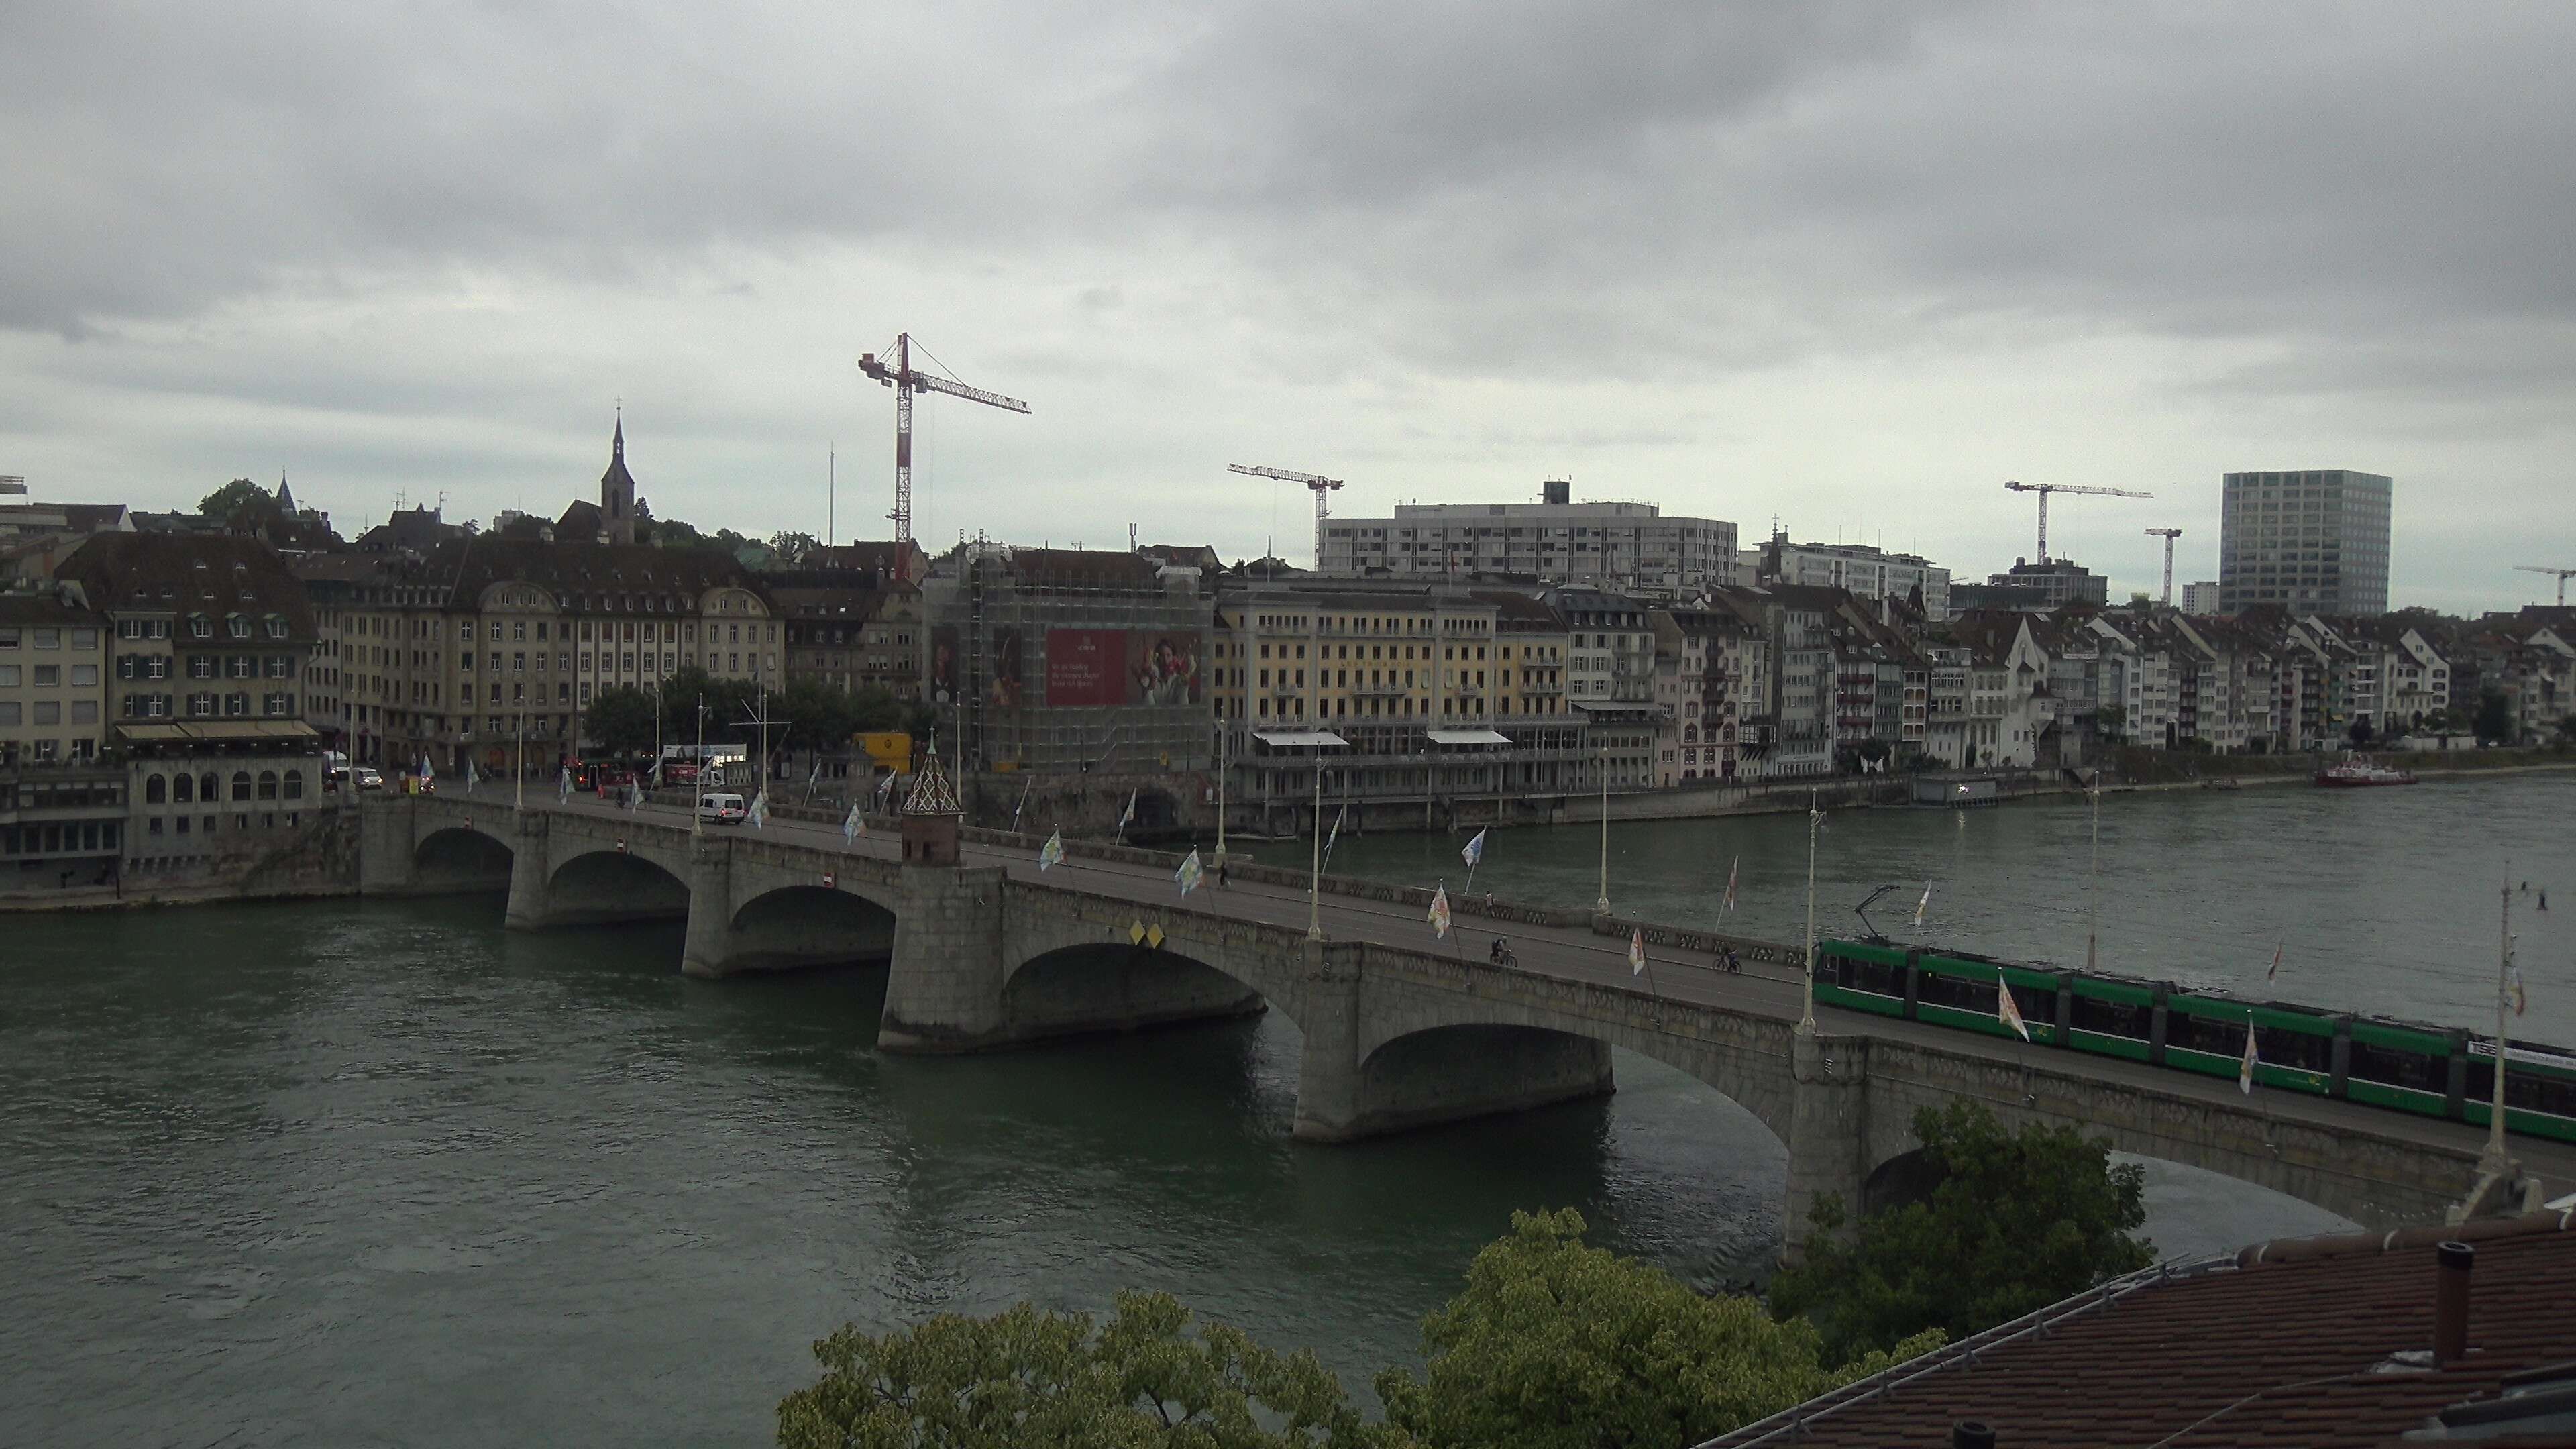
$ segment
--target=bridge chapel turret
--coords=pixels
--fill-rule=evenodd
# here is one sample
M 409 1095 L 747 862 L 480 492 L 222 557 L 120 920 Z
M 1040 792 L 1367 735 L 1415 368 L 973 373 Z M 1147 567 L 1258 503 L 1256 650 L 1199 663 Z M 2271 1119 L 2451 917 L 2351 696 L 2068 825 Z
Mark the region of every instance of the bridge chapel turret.
M 635 543 L 635 482 L 628 470 L 624 457 L 621 408 L 618 416 L 612 442 L 612 459 L 600 482 L 599 508 L 602 528 L 608 542 L 615 544 L 631 544 Z
M 956 867 L 960 861 L 960 833 L 962 810 L 934 744 L 926 754 L 901 811 L 902 859 L 906 865 Z

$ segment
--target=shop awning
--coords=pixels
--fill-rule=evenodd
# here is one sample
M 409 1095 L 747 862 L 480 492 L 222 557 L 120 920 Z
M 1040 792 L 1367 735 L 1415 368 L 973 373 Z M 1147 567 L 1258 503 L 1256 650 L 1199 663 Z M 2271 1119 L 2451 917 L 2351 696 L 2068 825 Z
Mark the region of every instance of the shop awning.
M 249 741 L 300 741 L 320 739 L 318 731 L 303 721 L 259 721 L 239 720 L 159 724 L 118 724 L 117 733 L 130 743 L 225 743 Z
M 1346 747 L 1348 742 L 1342 737 L 1330 731 L 1309 729 L 1305 730 L 1256 730 L 1253 736 L 1269 746 L 1285 748 L 1306 747 Z
M 1588 714 L 1623 714 L 1649 717 L 1658 711 L 1658 706 L 1647 702 L 1569 701 L 1573 708 Z
M 1476 729 L 1431 729 L 1426 732 L 1428 739 L 1435 744 L 1448 745 L 1507 745 L 1511 743 L 1508 737 L 1494 730 L 1480 728 Z

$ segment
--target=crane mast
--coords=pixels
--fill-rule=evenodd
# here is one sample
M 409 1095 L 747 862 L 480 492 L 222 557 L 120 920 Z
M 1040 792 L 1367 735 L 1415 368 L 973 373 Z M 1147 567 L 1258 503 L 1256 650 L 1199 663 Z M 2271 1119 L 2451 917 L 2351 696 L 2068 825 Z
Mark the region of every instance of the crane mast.
M 1329 515 L 1328 494 L 1345 486 L 1343 481 L 1308 473 L 1265 466 L 1229 464 L 1229 472 L 1304 484 L 1314 493 L 1315 523 L 1314 557 L 1316 567 L 1320 568 L 1324 536 L 1324 522 Z
M 2008 480 L 2003 485 L 2007 490 L 2019 492 L 2035 492 L 2039 495 L 2037 541 L 2038 560 L 2043 564 L 2049 561 L 2047 538 L 2048 497 L 2051 493 L 2138 498 L 2153 498 L 2153 493 L 2098 487 L 2049 484 L 2031 484 Z
M 2160 536 L 2164 539 L 2163 584 L 2162 602 L 2169 607 L 2173 604 L 2173 570 L 2174 540 L 2181 536 L 2183 530 L 2176 528 L 2148 528 L 2143 531 L 2147 536 Z
M 912 539 L 912 465 L 913 399 L 915 392 L 940 393 L 1023 414 L 1031 412 L 1028 402 L 969 386 L 946 376 L 914 370 L 910 360 L 911 341 L 908 332 L 898 334 L 888 362 L 871 353 L 863 355 L 858 364 L 863 374 L 896 392 L 895 471 L 895 504 L 889 516 L 893 521 L 896 542 Z

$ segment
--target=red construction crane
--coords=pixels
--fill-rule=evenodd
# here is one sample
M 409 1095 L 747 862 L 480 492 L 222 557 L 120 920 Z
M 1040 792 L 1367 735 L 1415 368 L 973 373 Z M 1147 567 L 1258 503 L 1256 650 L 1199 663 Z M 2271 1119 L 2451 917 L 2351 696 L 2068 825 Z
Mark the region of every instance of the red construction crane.
M 2048 562 L 2047 527 L 2048 495 L 2053 493 L 2144 498 L 2153 498 L 2151 493 L 2097 487 L 2045 484 L 2028 484 L 2017 481 L 2006 481 L 2003 486 L 2012 491 L 2039 493 L 2037 544 L 2038 559 L 2042 563 Z
M 911 460 L 913 395 L 916 391 L 940 393 L 1024 414 L 1031 412 L 1028 402 L 968 386 L 945 375 L 916 371 L 910 363 L 912 344 L 908 333 L 900 333 L 891 351 L 892 362 L 881 361 L 875 353 L 864 354 L 858 364 L 864 374 L 897 391 L 895 446 L 895 506 L 889 517 L 893 520 L 895 541 L 912 539 Z
M 2514 566 L 2517 570 L 2554 575 L 2557 582 L 2557 604 L 2563 607 L 2566 603 L 2567 580 L 2571 577 L 2576 577 L 2576 569 L 2541 566 Z
M 1302 472 L 1263 466 L 1229 465 L 1229 472 L 1305 484 L 1314 494 L 1316 526 L 1315 533 L 1315 564 L 1320 569 L 1324 532 L 1323 524 L 1328 515 L 1328 494 L 1345 486 L 1342 481 Z
M 2150 536 L 2160 536 L 2164 538 L 2163 603 L 2169 607 L 2173 601 L 2173 568 L 2174 540 L 2182 535 L 2183 530 L 2176 528 L 2148 528 L 2143 532 Z

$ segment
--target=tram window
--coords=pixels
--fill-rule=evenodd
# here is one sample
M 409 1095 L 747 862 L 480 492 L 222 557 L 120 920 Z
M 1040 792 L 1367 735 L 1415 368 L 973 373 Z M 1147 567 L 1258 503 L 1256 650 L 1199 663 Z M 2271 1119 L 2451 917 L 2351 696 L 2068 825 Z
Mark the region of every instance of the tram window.
M 2078 992 L 2073 998 L 2071 1024 L 2076 1030 L 2143 1041 L 2150 1040 L 2152 1027 L 2152 1009 L 2148 1004 L 2107 1001 Z
M 1918 971 L 1917 998 L 1920 1003 L 1988 1014 L 1994 1013 L 1998 1007 L 1996 987 L 1993 983 L 1937 974 L 1929 971 Z M 2053 1021 L 2053 1008 L 2046 1016 Z
M 2258 1054 L 2263 1062 L 2277 1066 L 2328 1073 L 2332 1066 L 2332 1038 L 2271 1027 L 2262 1027 L 2257 1030 Z
M 1895 997 L 1903 996 L 1902 966 L 1841 956 L 1822 957 L 1830 979 L 1846 989 Z
M 2389 1048 L 2356 1041 L 2351 1044 L 2347 1076 L 2355 1079 L 2440 1093 L 2446 1090 L 2447 1059 L 2426 1052 Z
M 2535 1072 L 2519 1064 L 2509 1066 L 2505 1083 L 2507 1107 L 2576 1118 L 2576 1078 Z M 2466 1063 L 2464 1097 L 2471 1102 L 2491 1102 L 2493 1087 L 2490 1059 L 2472 1055 Z
M 2241 1056 L 2247 1028 L 2243 1020 L 2193 1016 L 2177 1010 L 2168 1013 L 2166 1041 L 2168 1048 L 2181 1048 L 2208 1053 Z

